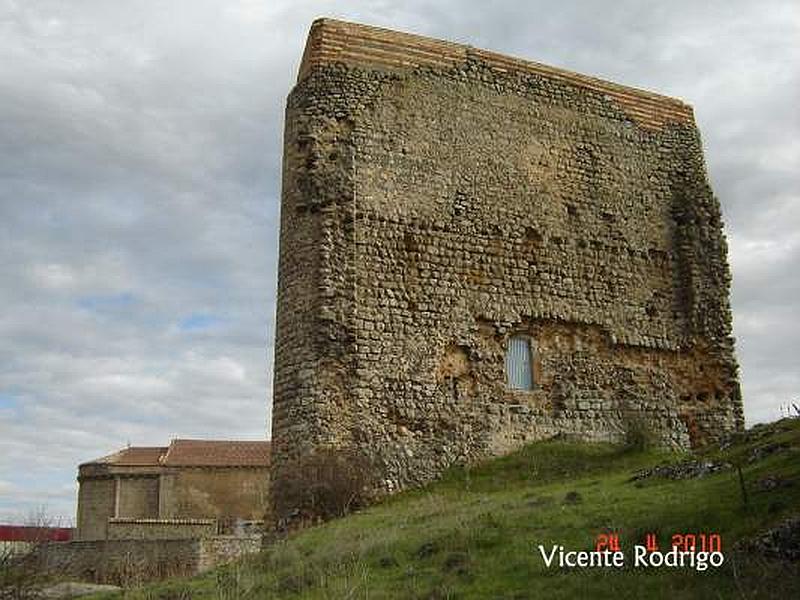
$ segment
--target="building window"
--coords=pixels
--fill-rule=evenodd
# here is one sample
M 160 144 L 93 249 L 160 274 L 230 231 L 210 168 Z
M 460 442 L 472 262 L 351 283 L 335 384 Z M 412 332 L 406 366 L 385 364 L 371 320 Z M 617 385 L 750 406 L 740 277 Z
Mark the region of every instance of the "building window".
M 526 336 L 517 335 L 509 338 L 506 355 L 506 364 L 507 384 L 510 389 L 523 390 L 532 390 L 534 386 L 533 375 L 533 352 L 531 340 Z

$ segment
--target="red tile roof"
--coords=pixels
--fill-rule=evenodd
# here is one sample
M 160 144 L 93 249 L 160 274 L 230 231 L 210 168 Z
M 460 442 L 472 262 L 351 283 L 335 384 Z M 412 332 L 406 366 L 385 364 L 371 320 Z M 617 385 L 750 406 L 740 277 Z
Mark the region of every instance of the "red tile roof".
M 270 441 L 228 441 L 206 440 L 185 440 L 177 439 L 172 441 L 168 450 L 162 459 L 162 464 L 169 466 L 268 466 L 270 458 Z
M 234 441 L 174 439 L 168 447 L 128 447 L 112 454 L 83 464 L 105 464 L 119 466 L 212 466 L 227 467 L 250 466 L 268 466 L 270 461 L 270 441 Z
M 168 447 L 127 447 L 112 454 L 101 458 L 90 461 L 83 464 L 107 464 L 125 466 L 152 466 L 159 465 L 160 457 L 167 451 Z

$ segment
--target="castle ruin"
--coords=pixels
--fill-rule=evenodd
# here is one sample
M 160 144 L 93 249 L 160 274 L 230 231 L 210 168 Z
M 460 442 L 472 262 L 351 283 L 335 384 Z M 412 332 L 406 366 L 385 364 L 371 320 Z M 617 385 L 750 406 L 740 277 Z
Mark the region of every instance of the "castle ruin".
M 459 44 L 322 18 L 311 28 L 297 81 L 286 108 L 272 436 L 272 488 L 280 511 L 280 483 L 292 461 L 324 446 L 357 450 L 381 465 L 378 486 L 388 492 L 429 480 L 450 465 L 508 451 L 527 442 L 560 434 L 589 441 L 620 441 L 633 428 L 644 427 L 665 446 L 694 447 L 744 427 L 729 309 L 729 273 L 719 204 L 708 184 L 700 139 L 691 108 L 679 100 Z

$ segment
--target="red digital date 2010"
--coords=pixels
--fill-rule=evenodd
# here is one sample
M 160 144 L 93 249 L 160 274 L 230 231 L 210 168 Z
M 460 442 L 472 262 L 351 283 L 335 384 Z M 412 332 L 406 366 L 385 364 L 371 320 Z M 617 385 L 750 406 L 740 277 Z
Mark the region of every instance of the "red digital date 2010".
M 722 539 L 719 533 L 676 533 L 671 536 L 671 547 L 677 547 L 679 551 L 690 552 L 722 552 Z

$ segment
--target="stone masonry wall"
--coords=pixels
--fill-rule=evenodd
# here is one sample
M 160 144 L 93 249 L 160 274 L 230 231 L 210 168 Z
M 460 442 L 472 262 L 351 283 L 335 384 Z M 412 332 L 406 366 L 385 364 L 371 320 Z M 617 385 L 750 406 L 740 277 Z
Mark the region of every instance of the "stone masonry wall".
M 471 461 L 562 432 L 587 440 L 620 441 L 628 428 L 642 423 L 665 444 L 682 447 L 701 444 L 743 426 L 728 299 L 729 277 L 719 204 L 707 182 L 700 138 L 689 107 L 678 100 L 459 45 L 323 19 L 312 26 L 298 82 L 287 101 L 273 410 L 273 496 L 281 513 L 280 479 L 288 475 L 289 463 L 321 446 L 352 448 L 370 456 L 380 467 L 379 488 L 390 491 L 430 479 L 454 462 Z M 508 337 L 515 334 L 528 335 L 534 348 L 534 391 L 507 390 L 503 360 Z
M 125 477 L 119 479 L 119 497 L 118 516 L 128 518 L 157 518 L 159 514 L 159 476 L 142 476 L 140 477 Z
M 210 537 L 215 535 L 217 531 L 217 522 L 213 519 L 136 519 L 114 518 L 108 521 L 107 534 L 108 540 L 161 540 L 184 539 L 197 539 Z
M 164 486 L 164 498 L 162 502 L 162 517 L 174 516 L 179 518 L 236 517 L 244 519 L 262 519 L 267 507 L 268 485 L 268 472 L 267 468 L 243 467 L 223 467 L 221 468 L 185 468 L 176 471 L 168 485 Z
M 76 541 L 49 544 L 38 550 L 47 572 L 55 576 L 61 576 L 102 583 L 131 586 L 150 581 L 175 577 L 184 577 L 203 572 L 216 566 L 259 551 L 261 547 L 261 538 L 257 536 L 240 537 L 226 536 L 218 536 L 204 539 Z
M 103 539 L 106 535 L 106 525 L 109 518 L 114 516 L 115 510 L 115 496 L 116 484 L 114 479 L 110 478 L 103 479 L 88 479 L 80 482 L 77 519 L 77 538 L 82 539 Z

